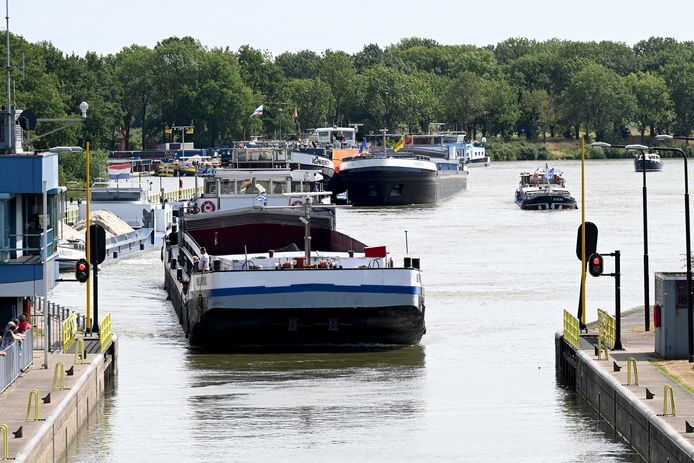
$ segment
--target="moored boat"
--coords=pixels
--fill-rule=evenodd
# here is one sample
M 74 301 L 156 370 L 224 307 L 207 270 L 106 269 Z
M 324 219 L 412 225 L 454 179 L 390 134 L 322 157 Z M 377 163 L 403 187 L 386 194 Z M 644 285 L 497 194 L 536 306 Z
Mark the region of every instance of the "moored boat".
M 565 181 L 562 171 L 556 168 L 539 168 L 533 173 L 525 172 L 521 173 L 519 185 L 515 195 L 517 204 L 523 209 L 540 210 L 563 209 L 577 209 L 577 204 L 575 199 L 565 187 Z
M 657 153 L 651 152 L 653 153 L 641 153 L 637 155 L 634 159 L 634 166 L 636 172 L 643 172 L 644 168 L 647 172 L 656 171 L 661 171 L 663 166 L 662 161 L 660 157 Z
M 342 158 L 337 182 L 342 190 L 346 191 L 349 202 L 355 206 L 392 206 L 418 204 L 433 204 L 467 188 L 467 171 L 453 154 L 451 158 L 434 158 L 419 155 L 391 153 L 389 154 L 364 155 Z
M 370 247 L 351 237 L 335 230 L 333 213 L 311 205 L 311 196 L 307 196 L 304 206 L 274 208 L 256 207 L 213 214 L 183 217 L 180 231 L 168 241 L 166 255 L 165 286 L 190 344 L 223 350 L 288 350 L 350 348 L 362 348 L 372 346 L 417 344 L 424 333 L 424 294 L 419 259 L 407 259 L 404 266 L 396 266 L 384 246 Z M 204 254 L 202 248 L 213 254 L 211 271 L 197 272 L 194 267 Z

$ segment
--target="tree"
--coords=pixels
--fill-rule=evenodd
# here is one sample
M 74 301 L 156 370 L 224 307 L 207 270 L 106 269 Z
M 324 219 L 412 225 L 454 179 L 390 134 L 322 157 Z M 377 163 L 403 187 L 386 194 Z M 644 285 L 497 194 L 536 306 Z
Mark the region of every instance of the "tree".
M 614 134 L 629 122 L 635 107 L 635 98 L 628 90 L 622 78 L 614 72 L 598 64 L 591 64 L 574 74 L 567 87 L 561 95 L 562 105 L 567 121 L 575 126 L 578 133 L 578 128 L 584 123 L 587 136 L 590 131 L 594 131 L 599 140 L 604 140 L 608 134 Z
M 155 79 L 152 71 L 155 57 L 153 50 L 136 45 L 122 49 L 115 57 L 115 75 L 118 82 L 119 100 L 122 111 L 122 119 L 124 134 L 125 149 L 130 151 L 130 131 L 135 117 L 141 120 L 142 133 L 141 147 L 145 149 L 146 121 L 148 106 L 154 97 Z
M 651 130 L 651 136 L 655 135 L 656 128 L 664 128 L 674 119 L 673 106 L 665 80 L 661 77 L 648 72 L 644 73 L 641 72 L 628 75 L 626 81 L 628 87 L 635 98 L 636 103 L 634 115 L 634 119 L 641 134 L 642 143 L 645 138 L 645 131 L 648 126 Z
M 481 77 L 474 73 L 470 72 L 461 72 L 458 76 L 451 81 L 448 87 L 445 95 L 444 104 L 449 121 L 457 126 L 464 129 L 475 137 L 479 125 L 480 119 L 484 104 L 483 81 Z
M 481 91 L 482 95 L 481 121 L 484 125 L 483 134 L 489 134 L 493 135 L 498 134 L 505 136 L 510 135 L 513 127 L 519 118 L 520 114 L 517 97 L 517 92 L 506 80 L 500 79 L 486 79 L 482 81 Z
M 298 79 L 290 81 L 290 85 L 292 96 L 298 115 L 298 119 L 296 122 L 300 128 L 306 129 L 326 126 L 331 120 L 335 110 L 335 101 L 330 88 L 326 83 L 320 80 L 308 79 Z M 292 106 L 291 110 L 292 114 L 294 109 Z
M 688 136 L 694 128 L 694 64 L 693 62 L 678 64 L 671 64 L 664 67 L 663 72 L 672 100 L 676 117 L 675 124 L 675 130 L 678 135 L 683 135 Z
M 275 63 L 282 71 L 285 77 L 296 79 L 310 79 L 315 77 L 315 67 L 320 59 L 319 55 L 312 51 L 308 50 L 303 50 L 296 53 L 286 52 L 280 55 L 275 59 Z
M 352 58 L 344 52 L 335 52 L 330 50 L 326 50 L 317 68 L 319 78 L 330 86 L 336 104 L 335 109 L 335 118 L 333 122 L 337 124 L 344 124 L 350 121 L 350 114 L 355 108 L 359 98 L 356 94 L 356 77 L 357 75 Z

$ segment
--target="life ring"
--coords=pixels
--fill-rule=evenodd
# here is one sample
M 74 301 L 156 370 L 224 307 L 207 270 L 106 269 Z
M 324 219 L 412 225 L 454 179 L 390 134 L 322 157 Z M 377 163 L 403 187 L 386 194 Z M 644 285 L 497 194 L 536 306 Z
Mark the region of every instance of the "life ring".
M 202 203 L 201 208 L 200 208 L 203 213 L 211 212 L 215 211 L 216 207 L 214 203 L 212 201 L 208 200 Z

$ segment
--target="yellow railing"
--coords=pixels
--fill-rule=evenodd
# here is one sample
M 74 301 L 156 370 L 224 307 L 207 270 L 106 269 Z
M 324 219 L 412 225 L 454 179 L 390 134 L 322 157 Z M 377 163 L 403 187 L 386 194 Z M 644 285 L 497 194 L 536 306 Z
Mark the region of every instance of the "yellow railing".
M 7 460 L 9 459 L 9 455 L 8 432 L 8 427 L 6 424 L 2 424 L 1 426 L 0 424 L 0 431 L 2 432 L 4 444 L 3 442 L 3 460 Z
M 32 398 L 34 398 L 35 406 L 35 416 L 34 421 L 39 421 L 39 393 L 38 389 L 34 389 L 29 393 L 29 398 L 26 417 L 25 421 L 29 422 L 30 414 L 31 410 Z
M 63 348 L 63 352 L 67 352 L 71 347 L 75 341 L 75 337 L 77 333 L 77 313 L 72 313 L 66 320 L 62 322 L 62 330 Z
M 578 319 L 569 313 L 568 311 L 564 310 L 564 337 L 567 342 L 576 349 L 580 348 L 579 347 L 579 340 L 580 328 Z
M 164 193 L 164 200 L 186 200 L 190 199 L 194 196 L 198 195 L 202 193 L 203 188 L 198 186 L 197 193 L 195 187 L 171 191 Z M 148 195 L 149 202 L 161 202 L 161 194 L 159 193 Z
M 101 352 L 103 353 L 108 348 L 111 343 L 112 339 L 111 314 L 109 311 L 106 315 L 102 321 L 100 329 L 100 334 L 99 336 L 100 340 Z
M 65 223 L 74 223 L 78 221 L 79 219 L 79 210 L 77 209 L 73 209 L 69 210 L 66 210 L 64 214 L 63 221 Z
M 639 385 L 639 381 L 636 361 L 633 357 L 627 358 L 627 385 L 631 385 L 632 369 L 633 367 L 634 381 L 634 385 Z
M 52 390 L 61 390 L 65 389 L 65 371 L 63 362 L 58 362 L 55 367 L 53 381 Z M 60 371 L 60 387 L 57 387 L 58 375 Z
M 672 416 L 676 416 L 676 408 L 675 404 L 674 391 L 670 385 L 665 385 L 663 389 L 663 397 L 664 395 L 663 404 L 663 416 L 667 416 L 671 414 Z M 670 400 L 672 407 L 672 412 L 668 414 L 668 391 L 669 393 Z
M 84 364 L 84 361 L 86 357 L 84 339 L 82 338 L 77 338 L 76 341 L 77 341 L 77 345 L 75 349 L 75 358 L 74 363 L 77 364 L 78 358 L 81 360 L 80 364 Z
M 598 308 L 598 318 L 599 338 L 601 337 L 605 342 L 608 348 L 612 349 L 614 347 L 616 336 L 616 322 L 615 318 L 610 315 L 606 312 Z

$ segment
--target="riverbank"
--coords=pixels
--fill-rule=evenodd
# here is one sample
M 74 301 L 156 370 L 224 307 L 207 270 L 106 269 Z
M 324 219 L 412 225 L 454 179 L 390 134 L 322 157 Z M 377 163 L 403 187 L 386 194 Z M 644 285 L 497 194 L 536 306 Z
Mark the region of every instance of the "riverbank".
M 598 354 L 598 322 L 588 324 L 588 332 L 580 335 L 578 348 L 572 347 L 561 332 L 556 334 L 555 340 L 556 366 L 557 375 L 571 387 L 607 421 L 638 453 L 647 462 L 677 461 L 682 462 L 694 462 L 694 398 L 694 371 L 687 360 L 665 361 L 655 351 L 655 337 L 654 330 L 646 332 L 643 328 L 643 308 L 637 308 L 622 314 L 621 340 L 624 350 Z
M 73 344 L 72 351 L 48 353 L 48 369 L 43 367 L 44 355 L 43 350 L 35 350 L 32 366 L 21 375 L 10 387 L 0 394 L 0 425 L 7 425 L 7 432 L 0 454 L 18 462 L 43 463 L 61 461 L 70 445 L 104 396 L 105 392 L 117 376 L 118 338 L 113 336 L 112 343 L 103 354 L 100 350 L 98 338 L 85 338 L 86 358 L 83 364 L 76 356 L 74 350 L 78 343 Z M 66 373 L 61 375 L 61 362 Z

